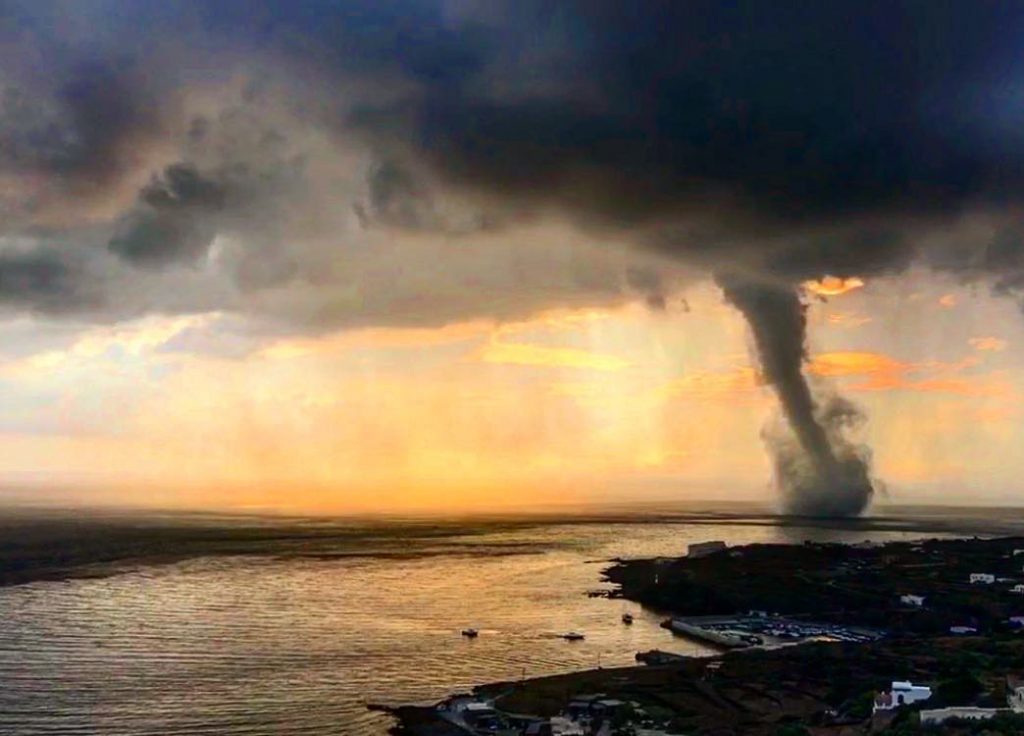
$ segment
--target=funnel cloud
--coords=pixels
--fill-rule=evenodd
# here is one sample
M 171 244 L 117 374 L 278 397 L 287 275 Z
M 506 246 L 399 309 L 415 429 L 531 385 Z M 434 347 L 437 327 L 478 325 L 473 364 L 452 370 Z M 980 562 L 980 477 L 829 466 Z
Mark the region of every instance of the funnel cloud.
M 852 515 L 864 512 L 874 493 L 870 476 L 869 453 L 845 440 L 844 431 L 858 422 L 862 416 L 851 403 L 837 396 L 819 407 L 802 370 L 805 358 L 806 308 L 795 288 L 787 285 L 745 280 L 731 276 L 719 276 L 718 280 L 726 297 L 746 318 L 752 331 L 764 378 L 776 392 L 792 436 L 777 432 L 766 432 L 765 439 L 773 458 L 776 482 L 788 511 L 804 515 Z

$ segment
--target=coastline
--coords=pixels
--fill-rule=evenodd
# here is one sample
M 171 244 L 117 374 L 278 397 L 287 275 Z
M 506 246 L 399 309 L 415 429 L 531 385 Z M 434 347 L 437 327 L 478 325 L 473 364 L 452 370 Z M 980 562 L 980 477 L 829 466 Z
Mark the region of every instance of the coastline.
M 230 556 L 318 557 L 325 558 L 391 557 L 401 558 L 450 553 L 452 549 L 430 550 L 433 541 L 460 535 L 471 536 L 498 530 L 521 530 L 560 524 L 579 526 L 619 524 L 664 524 L 703 527 L 712 538 L 717 526 L 748 527 L 772 527 L 785 535 L 791 530 L 815 529 L 847 535 L 890 533 L 950 536 L 969 534 L 1024 534 L 1024 522 L 1012 515 L 993 515 L 993 509 L 971 509 L 968 515 L 955 518 L 927 515 L 928 508 L 890 508 L 890 515 L 849 519 L 779 516 L 758 508 L 732 508 L 711 512 L 624 510 L 606 509 L 577 514 L 492 515 L 454 518 L 303 517 L 130 511 L 91 511 L 84 517 L 74 509 L 28 508 L 0 509 L 0 587 L 36 582 L 106 577 L 137 568 L 168 565 L 199 558 Z M 505 553 L 522 551 L 506 547 Z
M 938 539 L 880 544 L 745 545 L 702 557 L 614 561 L 603 576 L 618 586 L 608 597 L 625 599 L 678 616 L 737 615 L 756 609 L 800 621 L 820 621 L 847 626 L 876 627 L 887 635 L 874 642 L 819 641 L 780 647 L 756 647 L 705 657 L 689 657 L 670 664 L 589 670 L 512 682 L 477 685 L 468 698 L 492 704 L 500 714 L 513 714 L 520 727 L 564 716 L 582 698 L 596 696 L 625 705 L 635 722 L 665 729 L 662 733 L 771 735 L 787 724 L 808 724 L 816 734 L 853 734 L 886 727 L 870 710 L 874 694 L 897 678 L 934 682 L 950 700 L 948 680 L 960 661 L 984 651 L 985 660 L 972 674 L 986 693 L 1002 698 L 1009 675 L 1024 674 L 1024 640 L 1009 618 L 1024 611 L 1024 596 L 1011 592 L 1018 578 L 1024 578 L 1024 555 L 1015 560 L 1015 550 L 1024 550 L 1024 537 L 1002 537 L 993 539 Z M 405 706 L 389 710 L 398 723 L 392 733 L 419 736 L 467 733 L 464 727 L 451 730 L 451 697 L 434 706 Z M 992 569 L 993 584 L 971 584 L 971 573 Z M 911 592 L 922 597 L 928 605 L 906 605 L 900 597 Z M 969 621 L 973 636 L 954 636 L 950 630 Z

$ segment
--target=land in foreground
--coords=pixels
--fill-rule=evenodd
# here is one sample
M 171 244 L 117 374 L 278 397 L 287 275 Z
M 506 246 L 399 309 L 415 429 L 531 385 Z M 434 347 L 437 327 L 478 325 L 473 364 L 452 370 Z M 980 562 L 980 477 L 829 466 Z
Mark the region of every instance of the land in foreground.
M 757 611 L 751 618 L 767 627 L 774 620 L 871 628 L 885 635 L 880 641 L 819 641 L 784 647 L 756 647 L 709 658 L 690 658 L 656 666 L 597 670 L 478 688 L 471 696 L 447 701 L 438 707 L 397 709 L 401 732 L 423 735 L 476 732 L 552 733 L 752 735 L 905 733 L 1024 733 L 1024 717 L 1006 707 L 1024 673 L 1024 635 L 1019 635 L 1024 598 L 1024 538 L 941 540 L 881 545 L 751 545 L 697 557 L 619 562 L 605 573 L 620 586 L 615 594 L 673 614 L 675 620 L 707 615 L 732 616 Z M 913 706 L 875 709 L 875 698 L 897 680 L 931 687 L 931 697 Z M 922 726 L 917 710 L 962 707 L 979 719 L 952 718 L 937 726 Z

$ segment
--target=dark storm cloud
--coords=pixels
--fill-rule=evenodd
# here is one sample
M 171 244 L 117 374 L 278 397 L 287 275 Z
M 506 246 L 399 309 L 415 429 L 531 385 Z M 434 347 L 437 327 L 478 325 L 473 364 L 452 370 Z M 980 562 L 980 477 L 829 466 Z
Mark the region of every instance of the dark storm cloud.
M 716 185 L 771 217 L 803 218 L 855 213 L 875 208 L 936 210 L 975 197 L 1001 198 L 1019 192 L 1022 182 L 1018 141 L 984 136 L 986 124 L 962 112 L 996 100 L 1016 62 L 1021 10 L 1012 5 L 963 3 L 648 2 L 633 4 L 597 1 L 542 5 L 526 2 L 511 14 L 540 26 L 557 18 L 565 31 L 560 41 L 575 49 L 579 70 L 560 95 L 495 98 L 473 82 L 504 71 L 484 64 L 454 81 L 434 85 L 414 116 L 423 149 L 451 174 L 517 194 L 561 195 L 567 202 L 630 218 L 656 215 Z M 523 85 L 540 70 L 523 69 Z M 590 88 L 599 92 L 590 104 L 585 103 Z
M 436 224 L 429 193 L 408 172 L 392 161 L 383 161 L 369 170 L 367 178 L 368 189 L 366 201 L 356 203 L 355 212 L 363 226 L 370 226 L 375 223 L 382 223 L 399 227 L 418 229 L 428 229 Z
M 55 110 L 20 112 L 27 105 L 24 90 L 13 96 L 4 137 L 7 161 L 40 165 L 55 173 L 116 167 L 120 143 L 161 118 L 146 79 L 167 79 L 167 69 L 150 70 L 140 49 L 162 37 L 181 39 L 176 63 L 199 63 L 183 55 L 190 45 L 285 60 L 292 73 L 345 96 L 357 78 L 379 85 L 381 94 L 364 96 L 353 110 L 315 112 L 341 136 L 363 135 L 389 153 L 374 186 L 395 191 L 410 184 L 394 176 L 410 152 L 447 183 L 608 223 L 666 227 L 696 210 L 715 221 L 703 230 L 674 237 L 656 231 L 647 241 L 700 259 L 741 257 L 784 275 L 899 267 L 909 258 L 907 239 L 877 226 L 861 233 L 863 217 L 951 216 L 969 207 L 1006 204 L 1024 190 L 1024 158 L 1017 123 L 1024 122 L 1019 46 L 1024 10 L 1007 3 L 759 2 L 567 0 L 559 3 L 492 0 L 320 0 L 201 3 L 184 0 L 175 4 L 102 2 L 79 20 L 110 20 L 118 29 L 130 24 L 135 32 L 120 58 L 103 38 L 104 63 L 60 69 Z M 404 192 L 380 211 L 395 224 L 416 227 L 424 221 Z M 26 11 L 40 28 L 48 15 Z M 829 237 L 815 239 L 811 233 L 826 226 Z M 855 232 L 833 236 L 846 222 Z
M 648 215 L 717 184 L 773 214 L 800 217 L 888 206 L 935 208 L 972 196 L 1011 196 L 1021 184 L 1019 145 L 1011 125 L 1024 111 L 1014 100 L 1022 10 L 1011 3 L 769 2 L 567 0 L 557 3 L 454 0 L 226 1 L 217 3 L 99 3 L 81 19 L 132 27 L 128 53 L 101 66 L 68 68 L 58 94 L 90 155 L 98 155 L 146 116 L 139 99 L 146 62 L 139 50 L 162 36 L 181 34 L 186 44 L 268 51 L 302 63 L 322 77 L 360 74 L 414 85 L 416 90 L 393 107 L 365 105 L 366 119 L 389 120 L 449 174 L 518 194 L 561 195 L 570 203 L 604 209 L 617 204 L 624 217 Z M 141 65 L 143 75 L 128 75 L 132 64 Z M 102 52 L 116 57 L 104 36 Z
M 196 117 L 190 121 L 179 152 L 184 158 L 154 175 L 138 192 L 135 203 L 117 224 L 108 242 L 109 251 L 136 267 L 152 269 L 195 264 L 208 254 L 215 238 L 221 233 L 245 238 L 251 258 L 235 265 L 238 284 L 244 288 L 274 284 L 287 275 L 287 264 L 280 254 L 286 239 L 298 229 L 288 219 L 288 209 L 308 192 L 304 178 L 305 159 L 289 150 L 288 136 L 260 117 L 260 107 L 250 99 L 255 93 L 243 92 L 243 101 L 229 106 L 216 117 Z
M 343 135 L 363 134 L 397 157 L 410 152 L 448 184 L 522 205 L 570 212 L 586 223 L 634 228 L 639 240 L 706 265 L 737 260 L 787 279 L 899 270 L 918 254 L 914 236 L 920 224 L 949 221 L 973 209 L 1006 206 L 1024 194 L 1024 62 L 1018 50 L 1024 33 L 1024 9 L 1009 3 L 772 2 L 567 0 L 559 3 L 487 1 L 256 3 L 258 23 L 245 19 L 242 5 L 224 2 L 207 11 L 204 24 L 213 29 L 235 28 L 310 66 L 342 89 L 352 73 L 409 85 L 404 94 L 366 100 L 331 124 Z M 420 222 L 406 197 L 402 209 L 384 213 L 411 227 Z
M 180 163 L 170 166 L 140 191 L 138 206 L 127 217 L 110 242 L 110 249 L 127 260 L 139 265 L 156 266 L 172 263 L 193 261 L 205 253 L 216 234 L 216 215 L 224 208 L 226 192 L 223 185 L 205 177 L 192 166 Z
M 74 65 L 51 93 L 24 83 L 5 86 L 0 81 L 0 169 L 46 175 L 65 184 L 94 190 L 107 184 L 122 171 L 132 153 L 126 148 L 146 135 L 154 135 L 159 127 L 153 101 L 146 99 L 144 87 L 130 70 L 116 68 L 107 62 Z
M 93 306 L 93 299 L 85 293 L 82 275 L 78 268 L 56 252 L 35 251 L 20 253 L 0 253 L 0 304 L 32 312 L 51 314 L 71 313 Z
M 348 119 L 348 126 L 379 137 L 385 145 L 411 146 L 448 183 L 520 203 L 575 213 L 583 222 L 636 229 L 638 240 L 713 268 L 719 262 L 737 263 L 793 281 L 827 274 L 864 275 L 900 270 L 918 255 L 917 230 L 950 222 L 972 210 L 1004 207 L 1024 195 L 1024 61 L 1018 51 L 1024 30 L 1024 8 L 1007 3 L 954 3 L 650 2 L 632 4 L 597 2 L 451 2 L 444 20 L 424 16 L 413 47 L 420 58 L 446 59 L 460 43 L 468 63 L 452 66 L 444 76 L 416 73 L 430 64 L 411 65 L 398 47 L 392 59 L 418 86 L 418 93 L 393 104 L 365 104 Z M 996 261 L 972 264 L 1007 284 Z

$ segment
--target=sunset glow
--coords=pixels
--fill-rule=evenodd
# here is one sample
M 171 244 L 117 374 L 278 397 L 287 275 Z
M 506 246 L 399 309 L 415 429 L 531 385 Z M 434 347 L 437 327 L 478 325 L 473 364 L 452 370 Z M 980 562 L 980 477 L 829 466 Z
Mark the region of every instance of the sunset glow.
M 865 286 L 865 282 L 857 276 L 852 277 L 842 278 L 831 276 L 827 276 L 817 281 L 805 281 L 802 286 L 806 291 L 819 296 L 838 296 L 861 288 Z
M 131 321 L 87 330 L 0 363 L 8 409 L 0 446 L 0 474 L 23 487 L 42 484 L 35 467 L 100 499 L 151 498 L 163 503 L 333 510 L 387 508 L 505 508 L 546 502 L 557 487 L 560 500 L 627 497 L 626 482 L 648 477 L 652 494 L 715 495 L 762 498 L 768 469 L 757 428 L 775 412 L 770 392 L 750 359 L 750 338 L 742 321 L 709 284 L 686 291 L 690 312 L 661 313 L 635 301 L 608 308 L 547 311 L 513 321 L 475 320 L 432 327 L 348 329 L 309 337 L 240 336 L 229 315 L 215 313 Z M 871 410 L 870 434 L 892 432 L 894 418 L 922 417 L 911 441 L 900 439 L 898 452 L 879 448 L 879 465 L 908 488 L 944 482 L 938 451 L 956 437 L 987 438 L 992 451 L 1017 441 L 1022 383 L 1014 340 L 966 336 L 946 352 L 866 333 L 887 318 L 888 300 L 863 296 L 856 307 L 864 317 L 854 325 L 830 319 L 825 306 L 811 306 L 811 318 L 823 321 L 808 364 L 810 375 L 846 390 Z M 974 316 L 968 322 L 919 299 L 895 306 L 900 320 L 934 321 L 950 314 L 949 329 L 961 330 L 1003 304 L 986 299 L 961 302 Z M 923 421 L 938 405 L 949 419 L 941 423 Z M 84 382 L 94 387 L 88 401 L 74 388 Z M 916 394 L 936 397 L 930 406 L 910 400 Z M 867 341 L 888 351 L 857 349 Z M 237 349 L 225 354 L 224 346 L 241 340 Z

